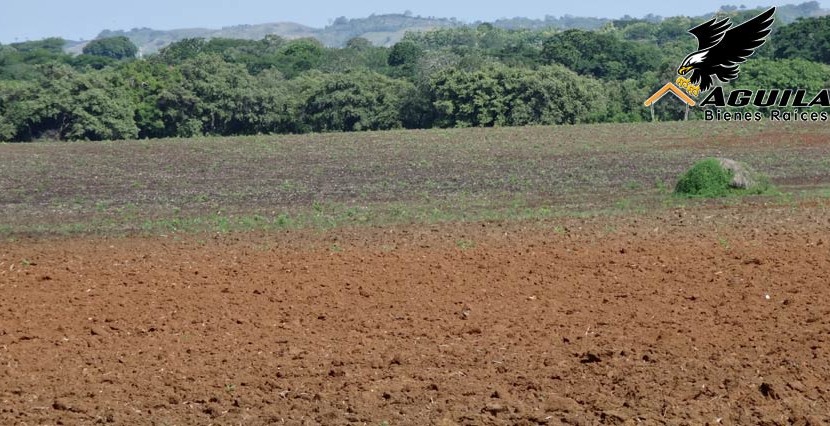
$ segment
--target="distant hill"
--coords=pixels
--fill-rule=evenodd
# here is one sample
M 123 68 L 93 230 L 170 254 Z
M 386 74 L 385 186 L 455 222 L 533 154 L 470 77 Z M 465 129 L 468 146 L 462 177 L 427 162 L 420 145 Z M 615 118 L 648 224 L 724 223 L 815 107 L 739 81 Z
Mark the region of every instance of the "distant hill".
M 289 22 L 231 26 L 218 29 L 195 28 L 170 30 L 156 30 L 148 28 L 139 28 L 126 31 L 103 30 L 96 38 L 104 38 L 118 36 L 126 36 L 138 46 L 143 54 L 151 54 L 172 43 L 187 38 L 233 38 L 258 40 L 271 33 L 289 39 L 312 37 L 331 47 L 343 47 L 351 38 L 364 37 L 377 46 L 390 46 L 400 40 L 407 31 L 425 31 L 438 28 L 449 28 L 467 25 L 454 19 L 412 16 L 408 14 L 385 14 L 356 19 L 338 18 L 325 28 L 319 29 Z M 67 42 L 67 50 L 71 53 L 80 53 L 86 42 Z
M 315 36 L 325 45 L 335 47 L 342 47 L 351 39 L 357 37 L 364 37 L 377 46 L 391 46 L 401 39 L 407 31 L 426 31 L 438 28 L 449 28 L 462 26 L 466 24 L 455 19 L 413 16 L 408 13 L 403 14 L 394 14 L 372 15 L 366 18 L 352 19 L 341 17 L 334 20 L 332 24 L 319 31 Z
M 273 34 L 290 39 L 306 37 L 312 37 L 331 47 L 343 47 L 351 38 L 364 37 L 377 46 L 390 46 L 400 40 L 407 31 L 426 31 L 439 28 L 450 28 L 468 25 L 477 25 L 482 22 L 465 23 L 453 18 L 442 18 L 413 16 L 409 13 L 373 15 L 356 19 L 338 18 L 329 25 L 321 29 L 290 22 L 270 23 L 254 25 L 242 25 L 213 29 L 199 28 L 166 30 L 156 30 L 148 28 L 138 28 L 127 31 L 104 30 L 95 38 L 103 38 L 117 36 L 126 36 L 138 46 L 143 54 L 150 54 L 156 52 L 168 44 L 187 38 L 233 38 L 258 40 L 269 34 Z M 547 16 L 543 19 L 515 18 L 495 20 L 492 24 L 497 27 L 508 29 L 541 29 L 545 28 L 568 29 L 574 28 L 594 30 L 614 20 L 601 18 L 578 17 L 566 15 L 561 17 Z M 823 16 L 830 14 L 830 10 L 822 9 L 816 0 L 796 5 L 786 5 L 778 7 L 777 18 L 780 23 L 790 23 L 800 18 Z M 86 42 L 67 41 L 66 50 L 71 53 L 80 53 Z M 725 6 L 720 10 L 725 12 L 744 11 L 736 6 Z M 659 22 L 664 18 L 649 14 L 644 19 L 653 22 Z
M 126 36 L 141 49 L 142 54 L 151 54 L 172 43 L 188 38 L 231 38 L 259 40 L 270 34 L 276 34 L 286 38 L 317 37 L 319 30 L 299 24 L 288 22 L 282 23 L 270 23 L 254 25 L 241 25 L 216 29 L 196 28 L 168 30 L 156 30 L 148 28 L 137 28 L 127 31 L 118 31 L 104 30 L 95 38 L 105 38 L 119 36 Z M 67 51 L 71 53 L 80 53 L 86 43 L 68 43 Z
M 540 29 L 547 28 L 568 29 L 572 28 L 587 29 L 598 29 L 607 24 L 618 20 L 600 18 L 578 17 L 567 15 L 561 17 L 547 16 L 543 19 L 532 19 L 519 17 L 507 19 L 501 19 L 493 22 L 493 26 L 509 29 Z M 820 17 L 830 14 L 830 10 L 821 8 L 819 2 L 811 1 L 795 5 L 791 4 L 779 6 L 776 13 L 776 21 L 782 24 L 789 24 L 800 18 Z M 737 6 L 725 5 L 718 12 L 729 14 L 750 10 Z M 640 19 L 647 21 L 657 23 L 661 22 L 664 18 L 660 16 L 650 14 Z M 695 18 L 709 18 L 713 14 L 709 13 Z M 621 21 L 636 19 L 626 15 Z M 755 10 L 767 9 L 763 7 Z

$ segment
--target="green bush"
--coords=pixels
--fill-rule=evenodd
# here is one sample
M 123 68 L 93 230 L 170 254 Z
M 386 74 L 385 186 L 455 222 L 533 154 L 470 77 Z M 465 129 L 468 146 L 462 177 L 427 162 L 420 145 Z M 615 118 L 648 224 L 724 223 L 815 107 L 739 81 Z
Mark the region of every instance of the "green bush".
M 722 197 L 727 195 L 731 192 L 729 185 L 733 176 L 731 171 L 724 169 L 716 158 L 707 158 L 696 163 L 692 168 L 682 175 L 676 186 L 675 191 L 676 194 L 694 197 Z
M 775 194 L 776 190 L 765 175 L 758 173 L 744 163 L 724 158 L 708 158 L 698 162 L 680 178 L 675 189 L 675 194 L 688 197 L 704 197 L 708 198 L 738 195 Z

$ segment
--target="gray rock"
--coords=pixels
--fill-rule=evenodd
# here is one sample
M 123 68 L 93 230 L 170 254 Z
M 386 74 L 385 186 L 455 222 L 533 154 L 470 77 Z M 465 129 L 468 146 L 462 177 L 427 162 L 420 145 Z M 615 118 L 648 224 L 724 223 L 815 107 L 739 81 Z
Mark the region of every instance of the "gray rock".
M 732 172 L 733 177 L 730 183 L 730 187 L 738 189 L 749 189 L 759 185 L 759 175 L 746 164 L 725 158 L 718 158 L 721 167 Z

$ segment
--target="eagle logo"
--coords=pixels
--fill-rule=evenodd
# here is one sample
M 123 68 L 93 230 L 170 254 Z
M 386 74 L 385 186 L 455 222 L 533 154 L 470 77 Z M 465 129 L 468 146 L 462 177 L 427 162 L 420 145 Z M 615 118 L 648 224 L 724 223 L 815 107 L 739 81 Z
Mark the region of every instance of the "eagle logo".
M 677 70 L 678 75 L 684 76 L 691 71 L 691 76 L 687 81 L 696 86 L 699 91 L 706 91 L 713 87 L 714 83 L 713 76 L 722 82 L 728 82 L 737 78 L 739 73 L 739 66 L 761 46 L 765 43 L 767 37 L 770 32 L 776 7 L 772 7 L 759 15 L 733 28 L 729 18 L 718 20 L 713 18 L 689 30 L 698 40 L 698 50 L 686 57 Z

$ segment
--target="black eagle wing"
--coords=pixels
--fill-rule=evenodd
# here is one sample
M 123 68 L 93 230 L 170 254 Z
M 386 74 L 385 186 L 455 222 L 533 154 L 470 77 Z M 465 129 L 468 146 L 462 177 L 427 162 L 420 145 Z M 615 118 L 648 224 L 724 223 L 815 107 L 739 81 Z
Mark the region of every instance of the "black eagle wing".
M 712 18 L 712 19 L 701 24 L 687 31 L 694 35 L 698 40 L 698 51 L 708 49 L 718 44 L 723 39 L 726 32 L 731 26 L 731 21 L 727 18 L 716 22 L 716 18 Z
M 712 62 L 717 78 L 722 81 L 729 81 L 737 78 L 738 72 L 737 65 L 743 63 L 754 51 L 765 43 L 767 36 L 770 32 L 776 7 L 772 7 L 754 18 L 730 29 L 723 36 L 719 43 L 710 49 L 707 59 Z

